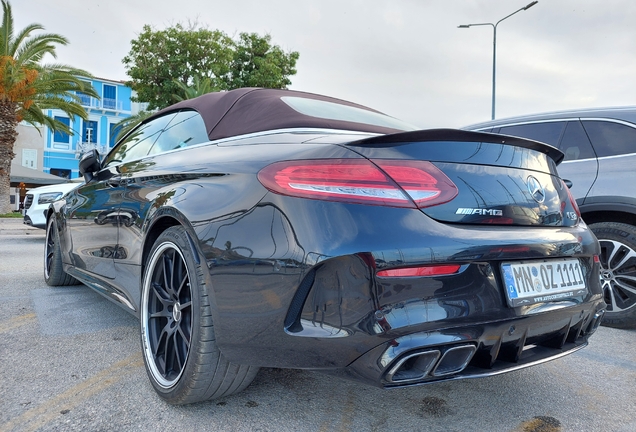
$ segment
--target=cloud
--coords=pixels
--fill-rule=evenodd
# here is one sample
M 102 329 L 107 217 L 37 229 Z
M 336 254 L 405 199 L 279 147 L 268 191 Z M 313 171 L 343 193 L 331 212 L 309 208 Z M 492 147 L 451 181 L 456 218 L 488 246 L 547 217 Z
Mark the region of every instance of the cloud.
M 121 60 L 130 48 L 130 42 L 146 23 L 159 28 L 190 20 L 233 34 L 240 32 L 270 33 L 274 42 L 287 50 L 299 51 L 298 74 L 292 78 L 292 88 L 326 94 L 364 104 L 423 127 L 455 127 L 490 119 L 492 71 L 492 27 L 457 28 L 458 24 L 495 22 L 528 2 L 486 1 L 402 0 L 398 2 L 386 0 L 272 0 L 265 2 L 254 0 L 185 0 L 177 4 L 172 0 L 154 0 L 152 7 L 142 0 L 13 0 L 12 7 L 19 28 L 37 21 L 50 31 L 68 36 L 72 45 L 59 49 L 59 61 L 87 69 L 99 77 L 123 80 L 126 76 Z M 636 25 L 636 3 L 629 0 L 607 0 L 603 2 L 582 2 L 578 0 L 542 1 L 538 4 L 509 18 L 497 27 L 497 113 L 499 117 L 568 108 L 636 104 Z

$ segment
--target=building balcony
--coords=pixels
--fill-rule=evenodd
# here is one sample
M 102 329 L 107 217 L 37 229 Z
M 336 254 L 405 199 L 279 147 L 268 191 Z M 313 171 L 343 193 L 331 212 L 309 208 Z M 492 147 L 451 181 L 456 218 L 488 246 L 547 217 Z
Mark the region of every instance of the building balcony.
M 123 112 L 124 110 L 123 106 L 123 102 L 118 100 L 114 99 L 105 98 L 99 99 L 86 95 L 82 94 L 78 94 L 80 101 L 81 105 L 90 109 L 101 110 L 105 111 L 106 110 L 110 111 Z M 130 109 L 124 111 L 126 112 L 130 112 Z

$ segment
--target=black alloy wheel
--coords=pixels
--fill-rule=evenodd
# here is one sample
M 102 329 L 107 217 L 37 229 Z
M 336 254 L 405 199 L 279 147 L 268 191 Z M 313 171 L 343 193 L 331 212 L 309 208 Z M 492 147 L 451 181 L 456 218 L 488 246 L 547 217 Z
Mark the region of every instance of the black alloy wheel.
M 193 246 L 193 241 L 183 226 L 174 226 L 163 232 L 156 240 L 150 253 L 144 272 L 141 301 L 141 341 L 147 373 L 156 392 L 166 401 L 173 404 L 185 404 L 223 397 L 241 391 L 249 385 L 258 371 L 257 367 L 233 364 L 224 357 L 216 345 L 207 285 L 203 273 L 208 268 L 197 263 Z
M 604 299 L 607 305 L 605 316 L 603 320 L 604 325 L 620 328 L 631 328 L 636 327 L 636 228 L 628 224 L 616 223 L 598 223 L 590 226 L 599 240 L 601 247 L 600 261 L 601 267 L 600 279 L 604 294 Z
M 44 279 L 48 286 L 63 286 L 79 284 L 77 280 L 66 273 L 63 269 L 60 241 L 58 229 L 55 216 L 52 216 L 47 220 L 45 247 L 44 248 Z
M 190 349 L 192 333 L 192 294 L 190 286 L 190 277 L 181 252 L 172 244 L 167 242 L 161 244 L 155 251 L 151 265 L 152 269 L 147 296 L 144 300 L 146 328 L 147 350 L 146 356 L 151 360 L 149 364 L 155 378 L 162 387 L 169 388 L 177 382 L 183 373 Z

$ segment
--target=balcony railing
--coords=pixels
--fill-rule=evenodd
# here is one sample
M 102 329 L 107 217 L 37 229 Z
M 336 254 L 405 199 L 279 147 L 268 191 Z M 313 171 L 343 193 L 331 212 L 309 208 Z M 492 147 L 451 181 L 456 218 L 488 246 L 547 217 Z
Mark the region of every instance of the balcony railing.
M 101 100 L 84 94 L 78 94 L 80 101 L 81 105 L 87 107 L 95 109 L 99 109 L 117 111 L 123 111 L 123 102 L 115 99 L 103 98 Z

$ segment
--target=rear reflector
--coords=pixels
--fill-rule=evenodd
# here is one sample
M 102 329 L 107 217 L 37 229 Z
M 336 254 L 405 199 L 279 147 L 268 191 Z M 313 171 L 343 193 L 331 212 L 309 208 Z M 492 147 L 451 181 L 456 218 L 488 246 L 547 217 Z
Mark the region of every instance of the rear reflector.
M 371 161 L 364 159 L 325 159 L 321 160 L 302 160 L 278 162 L 263 168 L 258 174 L 259 181 L 270 191 L 284 195 L 305 198 L 407 208 L 426 207 L 450 201 L 457 195 L 457 188 L 452 181 L 430 162 L 422 161 L 380 160 Z
M 443 265 L 431 266 L 411 267 L 383 270 L 377 272 L 377 276 L 382 277 L 407 277 L 430 276 L 437 276 L 454 274 L 458 272 L 460 268 L 460 265 L 456 265 Z
M 491 249 L 490 248 L 489 254 L 512 254 L 527 253 L 531 250 L 529 246 L 502 246 L 504 247 L 499 247 Z

